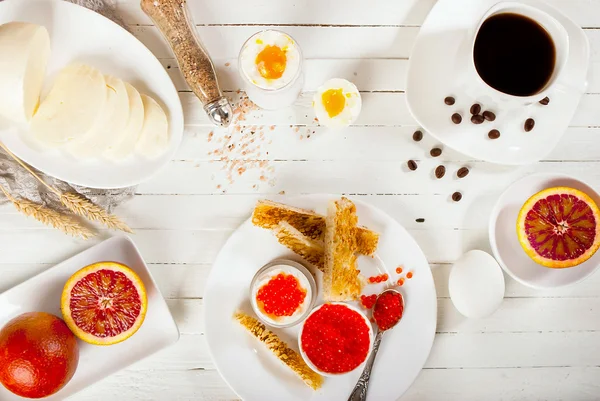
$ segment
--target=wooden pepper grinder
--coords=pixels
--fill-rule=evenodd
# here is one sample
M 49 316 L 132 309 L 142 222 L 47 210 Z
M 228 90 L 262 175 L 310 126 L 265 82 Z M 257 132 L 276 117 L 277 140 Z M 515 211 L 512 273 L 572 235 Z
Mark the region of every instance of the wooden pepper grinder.
M 213 63 L 211 59 L 196 33 L 195 25 L 192 20 L 185 0 L 141 0 L 141 8 L 154 22 L 167 40 L 175 55 L 179 66 L 187 83 L 202 103 L 205 111 L 214 124 L 226 127 L 230 124 L 232 117 L 232 108 L 227 98 L 223 96 L 219 86 Z

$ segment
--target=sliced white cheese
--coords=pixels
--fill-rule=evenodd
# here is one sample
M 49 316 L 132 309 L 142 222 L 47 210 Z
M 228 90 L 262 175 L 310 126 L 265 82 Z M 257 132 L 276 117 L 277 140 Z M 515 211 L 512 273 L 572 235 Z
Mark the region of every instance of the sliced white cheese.
M 74 156 L 80 159 L 91 159 L 96 158 L 102 155 L 110 145 L 114 144 L 123 134 L 129 120 L 130 110 L 128 93 L 125 85 L 123 81 L 117 78 L 105 75 L 106 85 L 106 101 L 102 116 L 98 120 L 95 126 L 86 134 L 70 142 L 67 146 L 67 150 Z
M 144 106 L 139 92 L 129 83 L 125 82 L 125 86 L 127 91 L 129 102 L 129 120 L 124 130 L 119 138 L 105 151 L 104 156 L 109 159 L 115 161 L 119 161 L 125 159 L 133 153 L 143 127 L 144 121 Z
M 50 41 L 48 32 L 45 27 L 30 23 L 22 22 L 10 22 L 0 26 L 0 115 L 12 121 L 20 123 L 25 123 L 30 121 L 39 103 L 39 99 L 50 53 Z
M 73 64 L 64 68 L 58 75 L 49 94 L 43 101 L 34 116 L 31 123 L 31 131 L 35 138 L 48 146 L 58 146 L 63 145 L 90 132 L 95 126 L 104 109 L 107 96 L 107 90 L 104 76 L 99 71 L 92 67 L 80 64 Z
M 145 112 L 143 128 L 136 146 L 136 152 L 150 159 L 158 157 L 168 148 L 169 142 L 169 133 L 167 116 L 162 108 L 155 100 L 150 97 L 145 95 L 141 95 Z

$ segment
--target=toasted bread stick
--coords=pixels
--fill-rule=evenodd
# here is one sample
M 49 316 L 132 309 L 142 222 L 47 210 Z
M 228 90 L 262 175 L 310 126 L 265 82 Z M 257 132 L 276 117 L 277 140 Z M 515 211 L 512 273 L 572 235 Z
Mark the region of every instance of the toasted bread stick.
M 307 261 L 314 265 L 322 271 L 324 270 L 324 257 L 325 259 L 323 244 L 319 241 L 314 240 L 306 236 L 299 231 L 286 221 L 282 221 L 272 229 L 281 244 L 287 247 Z
M 242 312 L 237 312 L 234 317 L 247 331 L 260 341 L 282 362 L 290 368 L 310 387 L 314 390 L 319 389 L 323 382 L 323 377 L 312 370 L 308 366 L 304 361 L 299 353 L 292 349 L 274 333 L 267 329 L 263 324 L 253 317 L 247 315 Z
M 326 222 L 325 217 L 309 210 L 297 208 L 266 200 L 259 200 L 255 208 L 252 218 L 253 225 L 268 229 L 273 229 L 282 221 L 286 221 L 299 232 L 313 240 L 324 241 Z M 355 233 L 357 240 L 357 252 L 364 255 L 371 256 L 375 253 L 378 244 L 379 236 L 377 233 L 363 227 L 355 227 Z
M 355 228 L 358 220 L 354 203 L 346 198 L 336 201 L 331 201 L 328 208 L 325 236 L 325 266 L 323 280 L 324 300 L 329 301 L 347 301 L 356 300 L 360 296 L 363 284 L 356 266 L 356 255 L 357 243 L 355 234 Z

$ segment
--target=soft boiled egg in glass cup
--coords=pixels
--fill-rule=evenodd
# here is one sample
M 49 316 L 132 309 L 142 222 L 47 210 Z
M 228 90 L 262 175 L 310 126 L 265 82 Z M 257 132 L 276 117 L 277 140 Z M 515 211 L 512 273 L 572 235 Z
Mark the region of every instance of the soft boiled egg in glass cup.
M 355 121 L 360 113 L 362 105 L 361 96 L 356 86 L 352 83 L 344 79 L 335 78 L 327 81 L 318 89 L 314 96 L 313 102 L 313 106 L 317 118 L 320 124 L 329 128 L 336 129 L 347 127 Z
M 283 32 L 275 30 L 265 30 L 256 33 L 245 42 L 241 49 L 238 62 L 240 73 L 244 82 L 244 88 L 249 98 L 262 109 L 277 109 L 287 107 L 295 102 L 303 86 L 303 78 L 302 67 L 303 57 L 298 43 L 290 36 Z

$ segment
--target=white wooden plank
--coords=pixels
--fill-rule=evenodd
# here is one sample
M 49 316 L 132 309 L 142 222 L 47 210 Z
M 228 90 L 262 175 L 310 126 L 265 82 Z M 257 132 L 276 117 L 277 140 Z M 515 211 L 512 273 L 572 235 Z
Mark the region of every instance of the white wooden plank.
M 326 81 L 331 78 L 342 78 L 352 81 L 362 91 L 404 91 L 408 64 L 408 60 L 404 59 L 307 59 L 304 64 L 304 91 L 314 91 Z M 219 79 L 219 85 L 223 91 L 235 91 L 243 87 L 237 64 L 237 59 L 215 59 L 214 63 Z M 174 83 L 177 89 L 181 91 L 190 91 L 189 87 L 185 81 L 175 60 L 170 58 L 160 59 Z
M 228 230 L 139 230 L 131 237 L 139 247 L 146 261 L 152 263 L 207 264 L 213 263 L 219 251 L 232 231 Z M 2 263 L 6 265 L 14 264 L 43 263 L 55 264 L 75 254 L 100 241 L 102 238 L 87 241 L 72 239 L 55 230 L 22 229 L 24 230 L 0 230 L 0 243 L 7 244 L 6 250 L 3 248 Z M 475 248 L 489 250 L 486 230 L 431 229 L 433 230 L 409 230 L 431 262 L 446 262 L 454 260 L 466 251 Z M 30 252 L 33 248 L 37 252 Z M 282 247 L 282 252 L 287 250 Z
M 163 296 L 168 299 L 199 299 L 203 297 L 212 264 L 189 264 L 167 263 L 161 264 L 151 263 L 149 268 L 154 277 Z M 537 290 L 524 286 L 507 276 L 505 277 L 506 287 L 505 298 L 596 298 L 600 296 L 597 289 L 600 285 L 600 274 L 594 274 L 585 281 L 572 286 L 547 290 Z M 0 293 L 9 289 L 27 279 L 36 275 L 53 266 L 52 264 L 28 263 L 24 264 L 0 264 L 0 271 L 2 271 L 2 279 L 0 283 Z M 435 283 L 438 298 L 448 298 L 448 277 L 452 267 L 451 263 L 436 264 L 432 262 L 431 267 Z
M 299 43 L 305 58 L 408 58 L 419 29 L 418 27 L 334 27 L 290 26 L 282 29 Z M 268 26 L 257 25 L 253 26 L 201 26 L 197 27 L 199 35 L 213 59 L 224 59 L 237 58 L 240 50 L 245 41 L 256 32 L 269 28 Z M 129 30 L 159 58 L 172 58 L 173 54 L 166 41 L 161 35 L 157 28 L 153 26 L 132 26 Z
M 405 162 L 411 159 L 419 160 L 430 157 L 429 152 L 433 147 L 441 147 L 444 152 L 440 160 L 464 161 L 468 162 L 473 159 L 446 147 L 418 126 L 386 127 L 350 127 L 342 132 L 332 132 L 323 127 L 301 127 L 275 126 L 272 130 L 266 127 L 262 129 L 264 140 L 260 141 L 261 160 L 305 160 L 320 161 L 329 160 L 394 161 Z M 580 161 L 596 161 L 600 159 L 600 128 L 572 127 L 567 129 L 557 146 L 544 160 L 549 161 L 575 160 Z M 217 130 L 213 127 L 197 126 L 187 126 L 181 146 L 173 159 L 180 160 L 193 160 L 198 161 L 219 160 L 221 156 L 212 154 L 216 150 L 225 148 L 224 141 L 219 142 L 219 135 L 223 135 L 222 131 Z M 225 152 L 230 158 L 251 160 L 257 157 L 256 151 L 244 156 L 240 151 Z M 424 136 L 422 142 L 414 142 L 411 137 L 416 130 L 422 130 Z
M 168 299 L 179 299 L 202 298 L 212 265 L 208 264 L 188 264 L 168 263 L 166 264 L 149 264 L 149 268 L 153 275 L 164 297 Z M 537 290 L 524 286 L 507 276 L 505 277 L 506 285 L 505 298 L 545 298 L 552 297 L 559 298 L 563 297 L 578 298 L 594 298 L 599 296 L 597 289 L 600 284 L 600 274 L 595 274 L 583 282 L 573 286 L 546 290 Z M 50 264 L 28 263 L 30 264 L 1 264 L 2 280 L 0 284 L 0 293 L 54 266 Z M 432 263 L 431 266 L 436 286 L 437 296 L 441 298 L 448 298 L 448 278 L 452 263 Z
M 467 319 L 456 310 L 449 298 L 438 298 L 438 316 L 437 333 L 458 333 L 462 336 L 471 333 L 554 332 L 600 331 L 600 298 L 509 298 L 505 299 L 498 310 L 492 315 L 483 319 Z M 198 299 L 174 299 L 168 301 L 169 307 L 176 318 L 181 332 L 191 334 L 204 332 L 203 300 Z
M 359 0 L 331 0 L 327 1 L 311 0 L 298 0 L 291 2 L 274 2 L 267 0 L 235 1 L 224 10 L 223 3 L 217 0 L 188 2 L 192 14 L 197 24 L 254 24 L 258 23 L 279 25 L 284 24 L 310 24 L 359 25 L 421 25 L 436 0 L 407 0 L 403 1 L 381 0 L 374 2 L 366 2 Z M 596 27 L 600 24 L 595 16 L 600 15 L 600 4 L 590 0 L 545 0 L 573 19 L 577 24 L 587 27 Z M 151 20 L 142 12 L 137 1 L 119 0 L 117 10 L 128 24 L 152 24 Z
M 419 30 L 419 27 L 405 26 L 368 26 L 364 27 L 298 26 L 288 26 L 282 29 L 296 40 L 302 48 L 303 54 L 306 59 L 355 58 L 397 58 L 408 59 Z M 198 33 L 213 59 L 236 59 L 244 42 L 253 34 L 269 27 L 262 25 L 254 26 L 197 26 Z M 174 55 L 156 27 L 152 26 L 133 26 L 130 31 L 153 52 L 156 57 L 172 59 Z M 590 55 L 592 61 L 600 61 L 600 31 L 593 29 L 585 29 L 585 33 L 588 37 L 592 51 Z
M 553 172 L 566 174 L 578 177 L 593 186 L 600 186 L 600 171 L 597 167 L 598 162 L 543 162 L 517 168 L 501 167 L 479 162 L 470 162 L 471 171 L 468 177 L 459 181 L 453 174 L 465 163 L 426 158 L 420 161 L 419 169 L 413 172 L 406 167 L 406 160 L 376 162 L 368 161 L 357 163 L 353 161 L 277 161 L 268 164 L 273 170 L 248 167 L 247 171 L 242 175 L 235 176 L 233 184 L 229 182 L 225 174 L 229 165 L 225 162 L 211 162 L 173 161 L 157 174 L 154 179 L 139 186 L 138 192 L 142 194 L 214 194 L 218 193 L 237 194 L 257 193 L 264 194 L 276 194 L 283 190 L 288 194 L 321 193 L 368 194 L 438 194 L 447 196 L 446 200 L 451 203 L 450 196 L 456 190 L 463 191 L 463 202 L 467 202 L 477 208 L 481 198 L 498 196 L 509 184 L 522 177 L 536 172 Z M 438 164 L 445 164 L 447 175 L 439 180 L 434 178 L 433 171 Z M 274 182 L 260 182 L 259 177 L 264 170 L 268 179 Z
M 401 400 L 406 401 L 438 401 L 529 400 L 562 401 L 566 400 L 595 401 L 600 390 L 600 367 L 555 367 L 548 368 L 452 369 L 424 369 Z M 162 400 L 177 401 L 208 400 L 235 400 L 239 399 L 214 370 L 152 371 L 137 371 L 130 369 L 114 375 L 78 394 L 76 398 L 81 401 L 114 400 Z
M 406 105 L 406 97 L 404 93 L 362 93 L 363 102 L 361 113 L 354 125 L 382 126 L 417 125 Z M 265 128 L 274 125 L 296 125 L 312 127 L 318 125 L 312 108 L 313 92 L 303 92 L 293 106 L 282 110 L 272 111 L 257 109 L 245 114 L 245 121 L 240 121 L 236 124 L 242 126 L 252 125 Z M 596 113 L 600 106 L 600 94 L 586 94 L 582 97 L 579 107 L 570 124 L 572 126 L 586 127 L 591 126 L 600 126 L 600 113 Z M 198 99 L 193 93 L 181 92 L 180 97 L 184 111 L 186 125 L 197 125 L 213 127 L 203 110 Z M 234 104 L 238 104 L 243 95 L 233 93 L 229 95 Z
M 590 332 L 510 333 L 437 334 L 430 356 L 424 368 L 436 369 L 443 368 L 503 368 L 526 367 L 579 366 L 597 366 L 597 362 L 600 358 L 600 349 L 596 346 L 600 340 L 600 332 Z M 199 334 L 183 334 L 178 343 L 162 351 L 151 358 L 132 367 L 133 370 L 186 370 L 202 368 L 208 370 L 216 368 L 210 356 L 205 337 Z M 387 350 L 385 341 L 382 345 L 382 354 Z
M 339 59 L 305 59 L 304 68 L 305 79 L 303 89 L 307 91 L 314 91 L 327 80 L 331 78 L 344 78 L 354 83 L 360 91 L 405 91 L 407 72 L 409 63 L 408 59 Z M 225 91 L 235 91 L 244 87 L 237 65 L 237 59 L 215 59 L 214 64 L 218 74 L 220 87 Z M 174 58 L 164 58 L 160 60 L 179 91 L 190 91 Z M 600 61 L 591 62 L 590 71 L 590 79 L 586 93 L 600 93 Z

